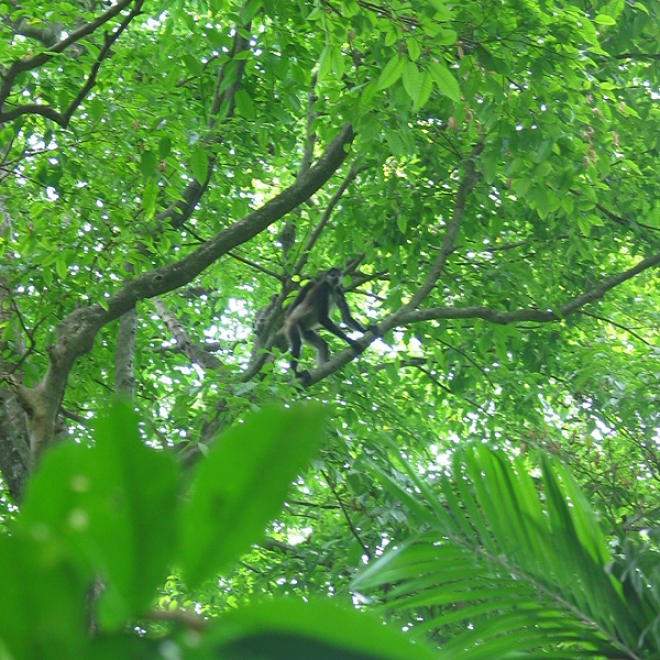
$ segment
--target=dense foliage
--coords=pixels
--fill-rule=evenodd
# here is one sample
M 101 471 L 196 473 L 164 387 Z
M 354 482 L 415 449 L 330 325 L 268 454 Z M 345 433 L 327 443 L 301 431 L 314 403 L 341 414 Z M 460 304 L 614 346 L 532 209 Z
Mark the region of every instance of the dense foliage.
M 246 506 L 229 532 L 210 508 L 174 526 L 183 541 L 149 540 L 161 563 L 134 595 L 103 560 L 68 545 L 49 589 L 55 591 L 69 568 L 76 574 L 71 599 L 88 589 L 93 575 L 108 593 L 83 608 L 104 635 L 149 611 L 196 613 L 199 622 L 253 602 L 256 596 L 332 597 L 346 605 L 384 604 L 387 615 L 452 655 L 515 652 L 653 657 L 657 650 L 658 396 L 660 314 L 654 277 L 660 260 L 659 137 L 660 2 L 615 0 L 387 1 L 79 0 L 48 2 L 0 0 L 0 215 L 0 522 L 8 531 L 2 559 L 24 555 L 2 608 L 49 567 L 32 553 L 29 520 L 71 486 L 53 476 L 54 464 L 66 477 L 103 446 L 92 422 L 117 394 L 130 399 L 140 418 L 139 435 L 150 450 L 129 449 L 124 470 L 106 477 L 147 487 L 160 471 L 174 470 L 158 504 L 136 498 L 139 514 L 115 518 L 113 535 L 144 520 L 142 507 L 179 510 L 168 498 L 187 497 L 189 483 L 234 482 Z M 304 283 L 333 264 L 343 268 L 346 297 L 358 320 L 378 331 L 352 335 L 366 349 L 359 355 L 329 334 L 332 360 L 312 370 L 313 351 L 302 353 L 311 382 L 295 382 L 287 365 L 284 312 Z M 253 411 L 312 398 L 331 411 L 319 450 L 308 469 L 300 460 L 271 481 L 267 475 L 291 452 L 288 430 L 272 438 L 278 448 L 252 471 L 250 434 L 226 462 L 213 456 L 220 432 L 238 433 Z M 443 552 L 464 584 L 451 595 L 441 572 L 416 576 L 415 557 L 432 565 Z M 148 641 L 169 634 L 150 619 L 136 628 Z M 97 614 L 118 588 L 131 607 Z M 250 524 L 251 497 L 274 501 Z M 113 517 L 112 505 L 87 503 L 88 515 Z M 548 596 L 534 600 L 510 585 L 512 579 Z M 42 619 L 67 608 L 43 599 Z M 503 474 L 508 488 L 479 487 Z M 575 557 L 564 575 L 555 559 Z M 88 477 L 104 482 L 103 463 Z M 285 500 L 283 485 L 299 474 Z M 498 451 L 465 450 L 474 443 Z M 510 547 L 507 534 L 527 541 Z

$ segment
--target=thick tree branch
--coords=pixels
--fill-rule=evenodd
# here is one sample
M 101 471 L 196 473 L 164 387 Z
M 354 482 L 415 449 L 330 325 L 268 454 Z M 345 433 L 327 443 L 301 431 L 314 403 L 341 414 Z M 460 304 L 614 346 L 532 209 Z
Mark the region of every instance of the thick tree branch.
M 212 133 L 217 126 L 219 113 L 223 109 L 225 118 L 231 118 L 235 110 L 235 95 L 241 85 L 247 61 L 244 59 L 234 60 L 237 54 L 249 49 L 249 41 L 243 36 L 240 30 L 236 30 L 229 60 L 218 71 L 210 115 L 207 122 L 208 135 L 203 139 L 208 145 L 212 142 L 216 145 L 222 143 L 222 138 Z M 181 198 L 176 201 L 156 216 L 157 226 L 161 226 L 165 221 L 169 221 L 171 228 L 178 229 L 189 219 L 208 186 L 215 167 L 216 158 L 214 153 L 210 153 L 207 159 L 208 166 L 206 180 L 200 182 L 194 176 L 181 194 Z M 229 70 L 230 64 L 234 66 L 230 73 L 235 80 L 222 91 L 222 87 Z M 249 24 L 242 28 L 249 29 Z
M 64 39 L 60 40 L 44 51 L 36 55 L 13 62 L 3 74 L 0 89 L 0 109 L 3 108 L 12 88 L 16 78 L 20 73 L 40 67 L 56 55 L 63 52 L 68 47 L 92 33 L 116 16 L 135 0 L 120 0 L 116 4 L 92 21 L 83 25 L 72 32 Z M 145 0 L 137 0 L 136 7 L 131 14 L 134 18 Z M 1 121 L 7 121 L 4 116 L 0 114 Z
M 217 370 L 222 367 L 222 362 L 215 356 L 207 352 L 191 339 L 188 333 L 173 313 L 166 308 L 162 300 L 155 298 L 153 302 L 159 316 L 176 341 L 178 349 L 192 362 L 197 364 L 206 370 Z
M 134 307 L 120 317 L 115 348 L 114 373 L 114 389 L 117 394 L 132 400 L 134 395 L 135 378 L 134 373 L 134 350 L 138 324 L 137 311 Z
M 38 385 L 31 389 L 21 388 L 28 418 L 32 420 L 30 438 L 33 461 L 52 439 L 55 419 L 60 406 L 69 372 L 77 357 L 90 351 L 95 337 L 100 328 L 134 307 L 138 300 L 154 297 L 189 283 L 209 266 L 238 245 L 245 243 L 306 200 L 324 185 L 345 160 L 348 147 L 355 136 L 351 124 L 346 124 L 316 164 L 287 189 L 229 227 L 221 231 L 209 241 L 179 261 L 147 272 L 133 280 L 126 281 L 116 295 L 107 301 L 107 306 L 93 305 L 73 311 L 56 327 L 56 343 L 48 348 L 49 364 L 45 375 Z
M 522 309 L 509 312 L 502 312 L 491 308 L 478 306 L 461 308 L 457 307 L 440 307 L 417 310 L 402 308 L 379 324 L 379 334 L 383 334 L 395 327 L 434 320 L 482 319 L 489 322 L 504 325 L 523 322 L 547 323 L 560 321 L 592 302 L 600 299 L 610 290 L 645 271 L 660 264 L 660 252 L 639 262 L 636 266 L 607 279 L 597 286 L 565 303 L 557 311 L 532 309 Z M 352 349 L 348 348 L 333 356 L 331 360 L 310 373 L 310 385 L 337 371 L 356 357 Z M 357 341 L 365 348 L 378 336 L 370 331 Z

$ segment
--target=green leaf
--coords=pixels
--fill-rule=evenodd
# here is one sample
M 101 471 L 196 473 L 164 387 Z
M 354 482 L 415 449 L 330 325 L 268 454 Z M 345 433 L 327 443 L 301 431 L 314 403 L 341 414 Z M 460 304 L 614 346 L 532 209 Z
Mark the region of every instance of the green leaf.
M 414 63 L 419 58 L 420 54 L 420 48 L 418 43 L 415 38 L 410 37 L 406 41 L 408 52 L 410 58 Z
M 439 45 L 453 45 L 458 39 L 458 34 L 456 31 L 449 29 L 441 29 L 435 37 L 435 43 Z
M 440 91 L 452 100 L 456 102 L 460 102 L 461 93 L 459 85 L 456 79 L 450 71 L 443 65 L 437 62 L 431 62 L 427 67 Z
M 399 31 L 394 28 L 390 28 L 385 37 L 385 46 L 388 47 L 392 46 L 398 40 L 400 36 Z
M 146 150 L 141 153 L 140 159 L 140 170 L 142 173 L 144 178 L 148 178 L 152 176 L 156 171 L 157 159 L 156 154 L 150 150 Z
M 405 64 L 405 60 L 399 55 L 395 53 L 383 69 L 379 78 L 377 86 L 378 90 L 389 88 L 399 79 L 403 72 Z
M 145 611 L 151 601 L 155 587 L 164 579 L 176 548 L 175 524 L 178 489 L 178 476 L 174 460 L 169 454 L 154 451 L 143 444 L 138 431 L 136 416 L 127 405 L 117 403 L 97 423 L 93 450 L 74 444 L 61 445 L 48 452 L 30 482 L 17 526 L 28 535 L 39 533 L 49 540 L 50 548 L 69 558 L 82 577 L 88 579 L 95 573 L 105 575 L 105 588 L 101 598 L 99 620 L 107 628 L 116 628 L 132 617 Z
M 431 75 L 426 71 L 422 71 L 418 96 L 414 104 L 414 110 L 417 111 L 427 103 L 433 89 L 433 81 Z
M 594 22 L 600 25 L 616 25 L 616 20 L 612 17 L 606 14 L 599 14 L 594 18 Z
M 330 71 L 332 66 L 332 62 L 330 50 L 330 46 L 326 45 L 322 50 L 319 59 L 319 64 L 318 79 L 320 82 L 326 79 Z
M 546 218 L 549 212 L 549 207 L 547 191 L 544 186 L 538 186 L 532 190 L 532 199 L 534 200 L 537 212 L 539 216 L 542 220 Z
M 279 511 L 290 483 L 307 464 L 319 441 L 325 418 L 323 410 L 319 405 L 297 405 L 287 410 L 272 407 L 247 417 L 243 424 L 237 424 L 221 437 L 198 469 L 192 485 L 190 500 L 183 511 L 182 530 L 181 562 L 186 579 L 192 587 L 225 567 L 230 561 L 236 559 L 260 538 L 268 521 Z
M 387 610 L 438 608 L 439 616 L 427 615 L 421 630 L 431 630 L 443 625 L 470 622 L 470 630 L 450 636 L 441 648 L 451 657 L 460 656 L 472 660 L 525 653 L 564 640 L 576 645 L 573 657 L 581 657 L 581 651 L 597 649 L 602 656 L 615 655 L 620 640 L 636 654 L 643 624 L 639 619 L 643 609 L 634 592 L 626 593 L 607 568 L 612 561 L 605 541 L 587 501 L 563 466 L 542 459 L 543 493 L 529 475 L 527 461 L 521 458 L 514 463 L 501 452 L 493 452 L 482 444 L 454 454 L 451 477 L 442 480 L 446 505 L 434 502 L 434 491 L 417 476 L 414 491 L 427 501 L 425 506 L 436 513 L 438 523 L 430 522 L 427 515 L 418 517 L 428 531 L 415 541 L 390 551 L 361 571 L 353 583 L 353 588 L 378 590 L 387 585 Z M 404 492 L 399 500 L 415 513 L 423 503 Z M 653 619 L 658 615 L 651 607 L 642 618 Z M 461 603 L 460 609 L 446 609 L 441 606 Z M 406 468 L 412 479 L 416 472 L 412 466 Z M 448 508 L 454 521 L 447 525 Z
M 256 117 L 256 111 L 251 97 L 245 89 L 241 89 L 236 92 L 235 97 L 236 107 L 240 115 L 250 120 L 254 120 Z M 197 179 L 202 181 L 205 179 Z
M 90 108 L 90 116 L 94 122 L 99 121 L 102 117 L 105 111 L 105 103 L 100 99 L 95 97 L 91 100 L 89 104 Z
M 158 190 L 158 186 L 156 180 L 152 179 L 147 182 L 141 201 L 145 215 L 145 219 L 150 220 L 154 215 Z
M 56 272 L 60 279 L 66 279 L 68 272 L 68 267 L 66 261 L 63 257 L 58 257 L 55 261 L 55 268 Z
M 251 21 L 262 6 L 261 0 L 250 0 L 246 3 L 243 3 L 240 10 L 240 17 L 244 25 L 246 25 Z
M 184 52 L 182 57 L 185 64 L 190 73 L 194 76 L 200 76 L 203 74 L 204 70 L 203 64 L 194 56 L 190 53 Z
M 58 549 L 58 544 L 48 536 L 45 529 L 34 528 L 32 535 L 0 536 L 0 610 L 0 657 L 9 658 L 2 650 L 3 645 L 10 651 L 12 660 L 55 660 L 68 657 L 82 657 L 85 642 L 86 594 L 88 586 L 76 573 Z
M 163 136 L 159 142 L 158 153 L 160 158 L 163 159 L 167 157 L 170 153 L 172 144 L 171 139 L 167 136 Z
M 381 620 L 350 608 L 342 608 L 325 600 L 313 600 L 305 602 L 288 598 L 268 601 L 237 610 L 222 617 L 208 634 L 206 642 L 212 655 L 230 660 L 291 660 L 295 659 L 316 660 L 437 660 L 437 653 L 418 641 L 414 645 L 411 639 L 392 626 L 384 626 Z
M 432 5 L 436 12 L 436 16 L 438 20 L 447 21 L 451 20 L 451 11 L 442 0 L 429 0 L 430 4 Z
M 402 81 L 406 92 L 413 102 L 416 103 L 420 95 L 421 83 L 421 72 L 413 62 L 407 61 L 405 63 Z
M 204 183 L 208 175 L 208 170 L 209 166 L 207 154 L 203 149 L 195 149 L 191 155 L 190 164 L 192 172 L 196 179 L 200 183 Z
M 395 155 L 401 155 L 404 150 L 404 146 L 402 141 L 400 137 L 397 133 L 388 131 L 385 135 L 385 139 L 391 152 Z
M 341 48 L 338 46 L 331 46 L 330 51 L 330 56 L 332 67 L 334 73 L 337 78 L 341 78 L 344 72 L 346 60 Z

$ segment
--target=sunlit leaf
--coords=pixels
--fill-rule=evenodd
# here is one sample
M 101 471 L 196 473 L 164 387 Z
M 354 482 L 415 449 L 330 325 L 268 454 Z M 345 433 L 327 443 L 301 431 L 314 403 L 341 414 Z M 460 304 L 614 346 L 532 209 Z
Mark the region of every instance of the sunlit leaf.
M 291 482 L 307 464 L 319 441 L 325 416 L 320 406 L 300 405 L 287 410 L 272 407 L 250 416 L 222 436 L 198 469 L 193 482 L 190 501 L 183 510 L 181 560 L 187 581 L 193 586 L 227 565 L 260 538 L 267 523 L 279 510 Z

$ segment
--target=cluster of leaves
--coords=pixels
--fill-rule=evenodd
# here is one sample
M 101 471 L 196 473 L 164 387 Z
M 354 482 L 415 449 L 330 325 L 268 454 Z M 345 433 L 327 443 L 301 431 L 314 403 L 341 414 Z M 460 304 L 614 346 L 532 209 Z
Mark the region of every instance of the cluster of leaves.
M 73 357 L 65 374 L 57 354 L 80 324 L 62 324 L 91 310 L 99 316 L 136 276 L 179 261 L 289 187 L 350 121 L 355 132 L 350 154 L 321 190 L 167 296 L 137 302 L 137 336 L 128 380 L 136 379 L 135 403 L 145 418 L 144 436 L 162 447 L 182 442 L 204 447 L 220 428 L 273 396 L 287 402 L 298 396 L 277 351 L 256 373 L 247 368 L 256 353 L 251 324 L 275 293 L 290 301 L 300 283 L 326 266 L 352 264 L 348 298 L 360 320 L 392 320 L 382 340 L 336 374 L 314 385 L 313 395 L 338 403 L 331 436 L 315 471 L 299 481 L 296 499 L 277 519 L 278 541 L 297 533 L 309 541 L 277 558 L 279 580 L 272 576 L 273 557 L 253 548 L 250 562 L 224 581 L 223 590 L 244 601 L 254 592 L 334 593 L 343 589 L 360 557 L 376 556 L 388 540 L 407 538 L 433 522 L 414 508 L 400 508 L 406 478 L 393 470 L 381 440 L 390 436 L 415 464 L 432 465 L 458 442 L 486 440 L 517 451 L 532 447 L 564 458 L 612 530 L 624 519 L 649 525 L 656 518 L 660 455 L 657 449 L 660 309 L 653 277 L 641 269 L 604 294 L 597 287 L 659 252 L 658 158 L 660 1 L 566 0 L 444 3 L 440 0 L 302 0 L 291 4 L 269 0 L 65 1 L 0 2 L 0 58 L 20 68 L 37 56 L 42 63 L 3 85 L 0 115 L 0 298 L 0 369 L 24 386 L 23 412 L 35 413 L 30 397 L 63 402 L 46 429 L 68 426 L 72 437 L 92 437 L 86 423 L 112 394 L 112 364 L 122 343 L 110 322 L 98 327 L 88 355 Z M 14 563 L 26 580 L 54 557 L 65 572 L 79 560 L 72 583 L 78 596 L 96 573 L 107 587 L 95 617 L 108 629 L 139 616 L 170 561 L 191 572 L 193 518 L 167 526 L 169 518 L 140 526 L 155 531 L 172 553 L 144 571 L 145 563 L 114 565 L 97 547 L 122 542 L 130 551 L 135 517 L 119 515 L 115 498 L 94 506 L 97 531 L 86 537 L 84 516 L 67 518 L 66 541 L 37 552 L 30 517 L 50 499 L 60 526 L 70 512 L 36 475 L 39 506 L 29 494 L 8 544 L 27 544 Z M 51 58 L 43 55 L 49 44 L 94 21 L 109 8 L 122 9 L 109 21 Z M 416 294 L 442 253 L 448 256 L 415 316 L 397 324 L 395 317 Z M 605 631 L 584 637 L 604 653 L 618 636 L 601 623 L 606 614 L 587 606 L 585 616 Z M 494 319 L 483 312 L 560 310 L 551 322 Z M 22 424 L 5 404 L 13 398 L 0 382 L 1 442 Z M 92 482 L 112 487 L 86 461 L 96 450 L 62 449 Z M 511 549 L 480 534 L 464 538 L 473 555 L 486 547 L 489 559 Z M 159 456 L 163 498 L 183 491 L 164 453 Z M 399 487 L 383 493 L 364 470 L 366 461 L 378 464 Z M 14 594 L 36 612 L 48 608 L 6 569 Z M 215 613 L 228 603 L 207 590 L 199 609 Z M 563 304 L 593 293 L 580 311 L 559 320 Z M 656 583 L 650 545 L 638 585 Z M 176 603 L 180 586 L 175 575 L 161 592 L 162 603 Z M 480 178 L 461 204 L 467 162 Z M 94 84 L 75 107 L 71 105 L 98 63 Z M 626 653 L 634 651 L 637 632 L 620 636 Z M 454 240 L 444 243 L 453 217 L 462 221 Z M 43 377 L 59 371 L 60 391 L 49 388 Z M 109 35 L 118 36 L 106 58 L 98 60 Z M 66 127 L 48 117 L 69 109 Z M 442 544 L 455 532 L 436 523 Z M 112 533 L 102 531 L 102 517 L 115 521 Z M 124 591 L 137 574 L 138 595 Z M 19 460 L 2 470 L 8 482 Z M 221 544 L 207 539 L 213 557 Z M 285 250 L 285 228 L 295 229 Z M 597 574 L 606 559 L 597 553 Z M 139 479 L 126 468 L 128 484 Z
M 443 649 L 443 657 L 475 660 L 519 654 L 529 657 L 583 658 L 587 655 L 636 659 L 657 657 L 660 650 L 660 593 L 658 589 L 659 553 L 628 540 L 625 551 L 613 555 L 586 498 L 565 467 L 544 457 L 537 477 L 532 477 L 527 459 L 510 460 L 506 455 L 478 445 L 455 453 L 450 475 L 424 481 L 410 465 L 400 465 L 409 478 L 411 488 L 403 489 L 400 483 L 381 472 L 382 482 L 423 525 L 426 532 L 388 552 L 361 573 L 352 585 L 358 590 L 384 590 L 382 611 L 408 615 L 411 627 L 421 633 L 431 633 Z
M 169 658 L 179 645 L 180 658 L 209 658 L 285 658 L 290 649 L 316 657 L 397 658 L 431 659 L 433 655 L 372 620 L 324 602 L 306 604 L 284 600 L 254 605 L 207 627 L 204 621 L 166 611 L 160 619 L 186 624 L 200 635 L 185 635 L 185 629 L 160 639 L 123 632 L 129 624 L 143 617 L 148 622 L 155 591 L 175 565 L 191 589 L 219 572 L 261 538 L 265 524 L 278 512 L 291 479 L 306 465 L 317 444 L 325 417 L 319 405 L 297 406 L 291 410 L 267 409 L 252 415 L 225 435 L 194 473 L 189 487 L 183 489 L 174 458 L 168 453 L 147 448 L 140 440 L 136 416 L 125 405 L 117 405 L 98 421 L 93 448 L 70 442 L 51 451 L 32 479 L 25 502 L 8 535 L 0 536 L 0 657 L 13 660 L 75 658 Z
M 353 583 L 353 590 L 374 594 L 382 612 L 410 627 L 418 644 L 354 609 L 337 607 L 328 600 L 280 598 L 249 604 L 210 621 L 176 609 L 155 609 L 155 592 L 173 566 L 180 570 L 188 587 L 193 589 L 243 555 L 280 508 L 290 480 L 305 466 L 316 446 L 325 417 L 320 407 L 309 405 L 286 410 L 270 408 L 250 416 L 223 435 L 184 488 L 172 455 L 142 445 L 136 417 L 125 405 L 117 405 L 98 421 L 93 448 L 71 443 L 51 450 L 33 477 L 22 510 L 7 535 L 0 536 L 0 606 L 0 657 L 10 660 L 43 660 L 63 658 L 226 658 L 230 660 L 310 658 L 380 660 L 482 659 L 524 653 L 526 657 L 582 658 L 586 654 L 635 660 L 657 657 L 660 646 L 660 600 L 657 587 L 660 562 L 656 551 L 629 543 L 613 558 L 587 501 L 568 472 L 557 463 L 543 459 L 540 479 L 530 477 L 528 460 L 512 461 L 482 446 L 454 453 L 451 475 L 423 480 L 413 466 L 398 462 L 397 467 L 408 476 L 411 488 L 375 467 L 386 490 L 417 519 L 423 533 L 407 539 L 362 570 Z M 441 651 L 432 651 L 420 639 L 431 632 Z

